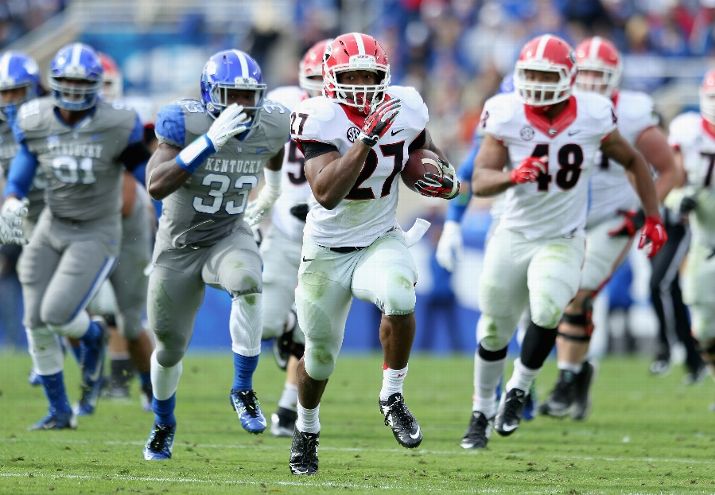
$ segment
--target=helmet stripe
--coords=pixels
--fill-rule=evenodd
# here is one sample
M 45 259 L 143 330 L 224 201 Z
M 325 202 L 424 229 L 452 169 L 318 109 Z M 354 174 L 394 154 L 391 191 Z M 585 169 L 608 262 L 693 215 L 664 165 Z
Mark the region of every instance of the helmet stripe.
M 358 52 L 359 55 L 365 55 L 365 48 L 364 43 L 362 38 L 362 34 L 358 33 L 353 33 L 355 39 L 357 44 Z
M 232 50 L 238 59 L 240 65 L 241 71 L 241 77 L 249 77 L 250 75 L 249 71 L 248 62 L 243 52 L 234 49 Z
M 0 59 L 0 80 L 4 81 L 9 79 L 9 68 L 11 57 L 11 52 L 5 52 Z
M 79 43 L 75 43 L 72 47 L 72 52 L 70 64 L 72 66 L 79 66 L 80 64 L 80 60 L 82 49 L 82 45 Z
M 598 58 L 598 54 L 601 46 L 602 38 L 598 36 L 593 37 L 590 45 L 589 50 L 588 58 L 593 60 Z
M 541 37 L 537 46 L 536 52 L 534 57 L 538 60 L 542 59 L 544 55 L 544 52 L 548 43 L 552 38 L 552 36 L 547 34 Z

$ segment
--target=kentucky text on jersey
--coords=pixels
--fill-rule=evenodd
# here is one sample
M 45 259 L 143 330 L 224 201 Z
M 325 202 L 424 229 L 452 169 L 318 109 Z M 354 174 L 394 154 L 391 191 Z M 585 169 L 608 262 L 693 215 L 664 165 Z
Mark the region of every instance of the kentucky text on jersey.
M 261 171 L 265 161 L 259 160 L 246 160 L 224 159 L 209 157 L 204 168 L 208 171 L 230 173 L 239 173 L 256 174 Z
M 78 143 L 72 142 L 61 142 L 58 140 L 48 139 L 46 147 L 37 147 L 39 148 L 33 151 L 37 154 L 41 154 L 47 152 L 60 155 L 66 155 L 79 157 L 100 158 L 103 150 L 103 145 L 101 144 Z

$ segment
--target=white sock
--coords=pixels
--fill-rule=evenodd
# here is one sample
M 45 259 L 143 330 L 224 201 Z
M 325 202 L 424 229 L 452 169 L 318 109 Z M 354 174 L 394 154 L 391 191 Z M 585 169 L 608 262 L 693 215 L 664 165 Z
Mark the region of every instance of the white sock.
M 516 359 L 514 363 L 514 371 L 511 378 L 507 383 L 505 392 L 516 388 L 528 393 L 534 380 L 540 369 L 532 369 L 528 368 L 521 363 L 520 359 Z
M 284 389 L 280 398 L 278 402 L 278 406 L 292 411 L 296 411 L 297 405 L 298 396 L 298 392 L 297 385 L 289 383 L 285 383 Z
M 383 369 L 383 376 L 382 387 L 379 396 L 381 401 L 385 401 L 392 395 L 396 393 L 402 393 L 404 381 L 408 370 L 408 366 L 406 366 L 402 369 L 396 370 L 389 368 Z
M 583 367 L 583 363 L 571 363 L 563 361 L 558 361 L 557 366 L 559 370 L 570 371 L 576 374 L 580 373 Z
M 151 354 L 151 378 L 153 393 L 154 397 L 159 400 L 165 400 L 170 398 L 175 394 L 183 368 L 182 362 L 177 363 L 174 367 L 164 367 L 159 364 L 156 358 L 156 350 Z
M 475 354 L 474 373 L 474 393 L 472 410 L 481 412 L 488 418 L 493 417 L 496 413 L 496 388 L 504 370 L 505 358 L 495 361 L 487 361 L 482 358 L 477 351 Z
M 319 411 L 320 405 L 317 406 L 313 409 L 305 409 L 298 401 L 297 406 L 297 414 L 296 427 L 299 431 L 309 433 L 319 433 L 320 431 Z

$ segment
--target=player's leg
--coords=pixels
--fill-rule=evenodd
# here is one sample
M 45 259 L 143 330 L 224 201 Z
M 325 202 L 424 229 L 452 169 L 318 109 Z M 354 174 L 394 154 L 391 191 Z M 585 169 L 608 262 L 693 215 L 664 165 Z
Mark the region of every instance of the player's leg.
M 514 371 L 506 386 L 495 421 L 495 430 L 502 435 L 509 435 L 518 428 L 522 417 L 527 393 L 540 369 L 554 346 L 557 334 L 557 328 L 566 307 L 578 291 L 585 247 L 585 236 L 579 232 L 572 237 L 566 237 L 542 241 L 530 261 L 527 276 L 531 321 L 527 327 L 522 344 L 519 360 L 515 364 Z
M 221 287 L 231 295 L 232 301 L 229 325 L 232 345 L 234 368 L 234 379 L 229 395 L 231 405 L 236 412 L 243 428 L 250 433 L 262 433 L 266 427 L 266 421 L 253 388 L 253 375 L 257 367 L 261 347 L 262 323 L 261 319 L 262 299 L 261 259 L 254 238 L 248 229 L 240 229 L 210 248 L 210 253 L 202 268 L 202 277 L 205 282 L 215 287 Z
M 342 344 L 347 317 L 351 302 L 350 284 L 356 255 L 336 253 L 306 240 L 302 249 L 302 262 L 299 271 L 296 293 L 296 305 L 299 324 L 305 335 L 305 352 L 297 367 L 298 401 L 296 426 L 293 436 L 289 466 L 293 474 L 315 474 L 318 469 L 317 451 L 320 429 L 319 412 L 320 402 L 329 377 L 332 373 Z
M 383 378 L 378 404 L 386 425 L 390 426 L 398 443 L 407 448 L 414 448 L 420 445 L 423 438 L 420 426 L 406 405 L 403 394 L 403 386 L 408 370 L 408 363 L 415 332 L 415 323 L 414 312 L 416 297 L 414 287 L 417 280 L 417 270 L 401 233 L 391 232 L 378 239 L 361 253 L 352 280 L 352 291 L 354 296 L 372 302 L 383 312 L 379 330 L 384 359 L 383 368 Z
M 186 252 L 173 269 L 163 264 L 155 264 L 149 277 L 147 300 L 147 311 L 149 325 L 156 337 L 156 347 L 151 356 L 152 409 L 154 413 L 154 422 L 152 430 L 143 451 L 145 460 L 165 460 L 171 458 L 174 436 L 176 429 L 176 419 L 174 414 L 178 384 L 182 371 L 182 359 L 188 347 L 193 331 L 195 318 L 204 293 L 204 283 L 200 276 L 198 267 L 201 263 L 204 253 L 200 250 Z
M 468 428 L 460 444 L 464 448 L 482 448 L 486 447 L 494 418 L 497 410 L 496 389 L 502 377 L 507 355 L 507 347 L 525 307 L 527 299 L 527 272 L 528 262 L 534 249 L 521 235 L 505 230 L 497 230 L 487 242 L 483 270 L 479 279 L 479 305 L 482 313 L 477 326 L 477 347 L 474 360 L 474 385 L 472 411 Z

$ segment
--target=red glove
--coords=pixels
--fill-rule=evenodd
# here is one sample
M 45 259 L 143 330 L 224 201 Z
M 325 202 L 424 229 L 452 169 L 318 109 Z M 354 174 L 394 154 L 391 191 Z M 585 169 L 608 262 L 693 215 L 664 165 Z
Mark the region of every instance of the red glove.
M 362 129 L 358 137 L 366 145 L 371 147 L 375 145 L 379 139 L 386 131 L 398 115 L 401 105 L 400 99 L 394 98 L 395 99 L 386 100 L 381 103 L 368 115 L 363 124 Z
M 645 213 L 641 210 L 626 210 L 620 209 L 616 212 L 623 216 L 623 222 L 617 227 L 609 231 L 608 234 L 611 237 L 617 237 L 624 236 L 633 237 L 638 230 L 644 225 L 645 219 Z
M 454 199 L 459 193 L 460 182 L 452 176 L 446 175 L 439 175 L 432 173 L 425 173 L 422 178 L 415 182 L 415 187 L 418 192 L 424 196 L 431 197 L 436 197 L 446 199 Z
M 649 248 L 647 254 L 649 258 L 653 258 L 666 242 L 668 237 L 663 224 L 659 217 L 649 216 L 645 218 L 645 223 L 642 230 L 638 248 L 641 249 L 649 242 Z
M 548 157 L 546 156 L 538 157 L 530 156 L 525 158 L 517 168 L 511 171 L 511 182 L 515 184 L 521 184 L 529 182 L 535 182 L 540 174 L 546 173 Z

